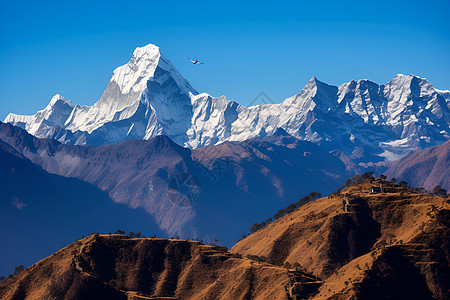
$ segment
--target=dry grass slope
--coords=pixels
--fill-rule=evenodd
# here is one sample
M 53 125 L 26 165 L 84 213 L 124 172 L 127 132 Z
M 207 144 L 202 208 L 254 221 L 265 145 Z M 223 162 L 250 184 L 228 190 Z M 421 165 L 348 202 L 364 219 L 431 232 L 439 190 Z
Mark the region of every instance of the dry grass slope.
M 450 299 L 450 264 L 450 206 L 448 198 L 434 196 L 426 194 L 417 194 L 400 187 L 387 189 L 388 183 L 376 178 L 370 178 L 353 185 L 332 196 L 316 200 L 281 218 L 236 244 L 230 251 L 235 253 L 263 256 L 280 265 L 287 262 L 290 264 L 299 263 L 303 269 L 321 278 L 324 282 L 313 299 Z M 385 186 L 384 193 L 371 193 L 371 187 L 381 185 Z
M 0 284 L 0 299 L 7 299 L 281 299 L 285 298 L 285 285 L 289 280 L 288 272 L 282 268 L 233 255 L 222 247 L 204 245 L 199 242 L 178 240 L 159 239 L 129 238 L 119 235 L 99 235 L 89 237 L 74 243 L 30 267 L 12 279 Z

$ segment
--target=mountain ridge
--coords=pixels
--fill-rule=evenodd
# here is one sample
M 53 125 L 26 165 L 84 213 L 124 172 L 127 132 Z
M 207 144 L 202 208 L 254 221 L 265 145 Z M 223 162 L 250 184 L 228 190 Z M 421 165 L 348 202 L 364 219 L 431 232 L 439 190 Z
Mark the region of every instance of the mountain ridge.
M 398 74 L 384 86 L 367 80 L 350 81 L 338 87 L 326 84 L 313 77 L 300 92 L 278 104 L 257 105 L 248 108 L 224 97 L 213 97 L 205 93 L 197 93 L 162 54 L 157 46 L 151 44 L 136 49 L 128 63 L 116 69 L 102 97 L 91 107 L 69 106 L 62 112 L 50 110 L 45 115 L 42 111 L 34 116 L 9 115 L 4 121 L 21 127 L 39 138 L 52 138 L 64 143 L 94 145 L 115 144 L 128 139 L 149 139 L 157 135 L 167 135 L 179 145 L 193 149 L 205 146 L 219 144 L 225 141 L 240 141 L 272 134 L 279 128 L 300 139 L 313 142 L 330 151 L 341 150 L 356 164 L 398 159 L 410 151 L 441 144 L 450 138 L 450 99 L 445 91 L 435 89 L 426 79 L 415 76 Z
M 197 241 L 189 241 L 173 239 L 141 238 L 129 238 L 119 235 L 103 235 L 95 234 L 72 244 L 44 259 L 12 278 L 0 284 L 0 298 L 5 299 L 28 298 L 87 299 L 132 299 L 136 300 L 153 299 L 249 299 L 283 299 L 286 293 L 284 287 L 289 281 L 288 272 L 284 268 L 261 263 L 238 255 L 233 255 L 223 247 L 205 245 Z
M 310 142 L 299 140 L 286 134 L 275 137 L 256 138 L 241 142 L 227 142 L 217 145 L 193 149 L 183 148 L 166 136 L 158 136 L 148 140 L 127 140 L 119 144 L 93 147 L 66 144 L 50 139 L 39 139 L 30 135 L 24 130 L 10 124 L 0 123 L 0 139 L 47 172 L 78 179 L 89 183 L 108 193 L 109 197 L 115 202 L 125 204 L 132 208 L 143 208 L 169 236 L 196 237 L 205 240 L 219 239 L 228 245 L 237 240 L 242 233 L 242 229 L 250 226 L 252 221 L 246 213 L 247 209 L 253 208 L 255 219 L 292 202 L 300 195 L 308 194 L 315 190 L 320 190 L 324 193 L 330 193 L 344 182 L 348 175 L 342 162 L 322 148 Z M 188 186 L 178 184 L 190 178 L 192 180 Z
M 385 175 L 391 178 L 395 178 L 398 180 L 406 180 L 410 185 L 422 187 L 431 192 L 436 185 L 439 185 L 446 190 L 450 190 L 450 140 L 440 145 L 413 152 L 410 153 L 398 161 L 395 161 L 389 169 L 385 171 Z

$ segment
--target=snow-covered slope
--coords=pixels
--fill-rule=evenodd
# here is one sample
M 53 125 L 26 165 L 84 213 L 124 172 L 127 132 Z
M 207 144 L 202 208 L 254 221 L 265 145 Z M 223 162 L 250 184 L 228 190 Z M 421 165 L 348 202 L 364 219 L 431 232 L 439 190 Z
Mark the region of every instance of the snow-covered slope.
M 37 137 L 53 138 L 65 143 L 96 145 L 113 144 L 132 138 L 147 139 L 163 134 L 167 135 L 180 145 L 191 148 L 213 145 L 227 141 L 239 141 L 272 134 L 279 128 L 298 138 L 316 143 L 329 150 L 337 150 L 355 162 L 372 162 L 397 159 L 410 151 L 443 143 L 450 138 L 450 92 L 436 90 L 426 79 L 410 75 L 397 75 L 384 86 L 365 80 L 351 81 L 338 87 L 325 84 L 314 77 L 310 80 L 300 93 L 289 98 L 279 104 L 265 104 L 247 108 L 223 97 L 213 97 L 205 93 L 198 94 L 161 53 L 158 47 L 150 44 L 135 50 L 131 59 L 127 64 L 116 69 L 101 99 L 91 107 L 74 105 L 57 94 L 47 107 L 33 116 L 8 115 L 5 121 L 21 127 Z

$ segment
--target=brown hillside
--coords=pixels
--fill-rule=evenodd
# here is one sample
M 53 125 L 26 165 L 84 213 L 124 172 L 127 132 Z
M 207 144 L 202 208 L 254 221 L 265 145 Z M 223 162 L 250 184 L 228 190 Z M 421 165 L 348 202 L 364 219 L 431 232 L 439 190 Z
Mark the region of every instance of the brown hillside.
M 0 299 L 7 299 L 251 299 L 286 299 L 285 285 L 289 282 L 288 272 L 283 268 L 255 261 L 229 253 L 226 248 L 204 245 L 199 242 L 162 239 L 129 238 L 121 235 L 98 235 L 89 237 L 74 243 L 30 267 L 15 277 L 0 284 Z
M 387 189 L 388 183 L 375 178 L 371 178 L 347 188 L 338 193 L 309 203 L 263 228 L 236 244 L 230 251 L 236 253 L 263 256 L 269 261 L 279 265 L 299 263 L 303 269 L 321 278 L 324 282 L 313 299 L 431 299 L 450 299 L 450 264 L 450 207 L 448 199 L 425 194 L 416 194 L 403 188 L 398 187 Z M 371 186 L 379 187 L 381 181 L 385 187 L 382 193 L 371 193 Z

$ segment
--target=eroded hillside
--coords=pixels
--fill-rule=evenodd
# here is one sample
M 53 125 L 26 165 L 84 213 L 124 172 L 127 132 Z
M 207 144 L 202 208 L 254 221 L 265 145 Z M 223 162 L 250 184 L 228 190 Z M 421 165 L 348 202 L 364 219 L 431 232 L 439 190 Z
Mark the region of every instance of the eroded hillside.
M 130 238 L 119 235 L 93 235 L 70 245 L 27 269 L 15 277 L 0 284 L 0 299 L 7 299 L 251 299 L 286 299 L 286 294 L 284 286 L 289 280 L 286 269 L 230 254 L 224 247 L 210 246 L 193 241 L 158 239 Z
M 450 260 L 450 206 L 447 198 L 415 193 L 409 190 L 376 178 L 369 178 L 330 196 L 309 203 L 263 228 L 236 244 L 230 251 L 235 253 L 257 255 L 270 262 L 279 265 L 287 264 L 298 265 L 303 269 L 325 280 L 314 299 L 388 299 L 448 299 L 450 284 L 449 264 Z

